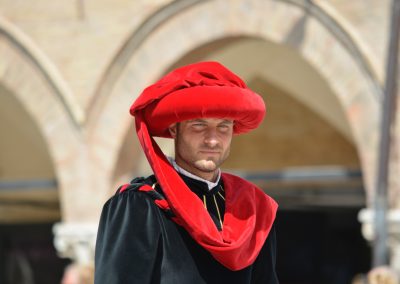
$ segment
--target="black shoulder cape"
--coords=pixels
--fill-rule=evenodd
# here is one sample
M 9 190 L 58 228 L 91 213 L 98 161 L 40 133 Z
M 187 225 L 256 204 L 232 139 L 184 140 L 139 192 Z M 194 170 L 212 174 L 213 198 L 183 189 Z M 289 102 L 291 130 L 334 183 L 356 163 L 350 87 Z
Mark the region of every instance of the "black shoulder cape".
M 100 220 L 96 245 L 95 262 L 95 284 L 165 283 L 170 284 L 230 283 L 234 284 L 257 283 L 274 284 L 279 282 L 275 272 L 276 245 L 275 230 L 273 226 L 259 254 L 253 264 L 243 269 L 236 271 L 230 270 L 214 259 L 210 253 L 194 241 L 190 235 L 183 228 L 172 221 L 170 212 L 161 209 L 153 202 L 160 197 L 138 190 L 142 184 L 154 185 L 156 179 L 152 176 L 144 180 L 135 180 L 133 185 L 123 192 L 118 192 L 104 205 Z M 220 191 L 213 189 L 206 197 L 198 182 L 185 178 L 185 183 L 201 198 L 208 198 L 212 201 L 214 197 L 212 194 L 223 196 Z M 213 207 L 209 206 L 208 210 L 217 227 L 219 222 Z

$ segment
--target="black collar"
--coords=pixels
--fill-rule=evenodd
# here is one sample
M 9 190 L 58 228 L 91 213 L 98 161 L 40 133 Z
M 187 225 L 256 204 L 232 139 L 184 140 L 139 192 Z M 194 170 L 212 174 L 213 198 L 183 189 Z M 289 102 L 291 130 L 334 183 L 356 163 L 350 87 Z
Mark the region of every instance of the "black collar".
M 209 190 L 207 183 L 204 182 L 196 179 L 191 178 L 182 174 L 179 174 L 180 176 L 186 184 L 192 191 L 198 195 L 211 195 L 215 194 L 221 189 L 223 185 L 222 182 L 222 178 L 220 178 L 220 180 L 216 186 Z

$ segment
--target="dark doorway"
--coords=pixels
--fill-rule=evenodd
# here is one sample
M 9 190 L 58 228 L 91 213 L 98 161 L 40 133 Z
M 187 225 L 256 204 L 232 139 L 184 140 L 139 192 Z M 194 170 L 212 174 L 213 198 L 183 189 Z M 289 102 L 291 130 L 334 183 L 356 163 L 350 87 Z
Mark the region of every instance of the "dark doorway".
M 370 248 L 367 242 L 361 235 L 361 225 L 356 218 L 360 208 L 339 208 L 323 208 L 304 210 L 279 210 L 276 221 L 277 237 L 277 272 L 281 284 L 348 284 L 356 274 L 368 272 L 370 265 Z
M 60 283 L 64 269 L 69 261 L 61 259 L 56 255 L 56 251 L 53 245 L 52 224 L 30 224 L 28 225 L 0 225 L 0 283 L 11 284 L 18 283 L 51 284 Z

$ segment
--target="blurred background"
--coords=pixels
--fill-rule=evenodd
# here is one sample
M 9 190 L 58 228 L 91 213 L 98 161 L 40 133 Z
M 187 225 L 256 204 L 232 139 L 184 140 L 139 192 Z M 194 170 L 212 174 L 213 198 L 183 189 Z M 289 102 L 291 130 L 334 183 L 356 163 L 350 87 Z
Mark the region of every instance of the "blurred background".
M 0 0 L 0 284 L 39 284 L 62 283 L 91 283 L 96 232 L 102 206 L 120 185 L 137 176 L 149 174 L 147 162 L 140 149 L 128 110 L 131 104 L 144 88 L 175 67 L 198 61 L 211 60 L 219 61 L 235 72 L 263 97 L 267 106 L 267 115 L 261 127 L 252 133 L 234 138 L 230 159 L 224 164 L 225 170 L 242 176 L 257 184 L 281 204 L 276 221 L 278 244 L 277 269 L 281 283 L 350 283 L 371 269 L 372 211 L 375 187 L 388 40 L 390 36 L 390 0 L 384 0 L 201 0 L 112 0 Z M 400 266 L 400 197 L 400 115 L 393 124 L 388 189 L 390 266 L 397 270 Z M 173 154 L 171 141 L 158 140 L 166 154 Z M 80 274 L 81 280 L 64 280 Z

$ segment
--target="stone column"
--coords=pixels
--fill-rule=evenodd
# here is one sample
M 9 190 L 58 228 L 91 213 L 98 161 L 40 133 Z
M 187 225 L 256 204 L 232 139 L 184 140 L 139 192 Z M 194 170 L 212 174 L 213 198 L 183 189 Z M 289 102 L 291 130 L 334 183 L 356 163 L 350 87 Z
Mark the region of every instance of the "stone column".
M 399 276 L 400 274 L 400 209 L 390 209 L 387 213 L 388 244 L 390 256 L 390 267 L 396 271 Z M 374 224 L 374 210 L 369 208 L 365 208 L 360 211 L 358 216 L 359 220 L 362 224 L 362 233 L 365 239 L 371 242 L 375 239 Z

